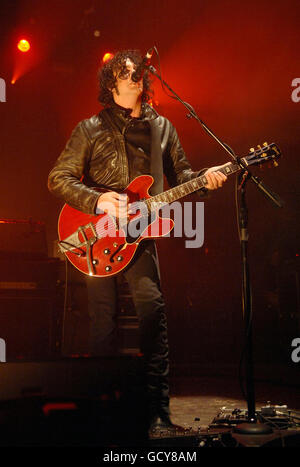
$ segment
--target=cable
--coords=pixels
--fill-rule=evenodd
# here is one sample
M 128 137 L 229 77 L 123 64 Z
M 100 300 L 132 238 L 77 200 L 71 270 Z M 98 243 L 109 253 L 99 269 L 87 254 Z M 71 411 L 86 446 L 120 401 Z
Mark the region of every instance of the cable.
M 246 346 L 246 342 L 244 342 L 241 353 L 240 358 L 238 369 L 238 378 L 242 394 L 245 400 L 247 400 L 247 397 L 243 383 L 242 366 L 244 361 L 245 355 Z M 239 203 L 238 198 L 238 173 L 235 179 L 235 201 L 236 219 L 239 241 L 241 241 L 241 236 L 239 218 L 239 212 L 238 207 Z
M 176 100 L 176 97 L 168 93 L 165 88 L 163 81 L 161 67 L 160 58 L 158 50 L 155 45 L 153 48 L 156 54 L 158 59 L 158 63 L 159 73 L 161 77 L 161 80 L 160 80 L 162 88 L 166 95 L 167 95 L 172 98 Z
M 65 260 L 65 281 L 64 300 L 64 304 L 62 322 L 62 326 L 61 345 L 61 352 L 63 352 L 65 339 L 65 322 L 67 309 L 68 293 L 68 261 L 66 257 Z

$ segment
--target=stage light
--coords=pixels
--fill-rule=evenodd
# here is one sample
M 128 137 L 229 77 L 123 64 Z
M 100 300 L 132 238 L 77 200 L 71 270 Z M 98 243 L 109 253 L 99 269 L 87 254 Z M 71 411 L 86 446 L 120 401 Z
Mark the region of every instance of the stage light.
M 19 41 L 17 46 L 20 51 L 24 53 L 29 51 L 30 49 L 30 44 L 26 39 L 22 39 Z
M 105 55 L 104 55 L 102 60 L 103 62 L 104 63 L 113 58 L 114 54 L 109 53 L 105 53 Z

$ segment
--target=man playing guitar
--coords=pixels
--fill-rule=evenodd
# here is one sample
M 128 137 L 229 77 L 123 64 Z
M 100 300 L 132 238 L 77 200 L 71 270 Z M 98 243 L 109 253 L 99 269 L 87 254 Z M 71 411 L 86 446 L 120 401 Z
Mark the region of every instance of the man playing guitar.
M 222 186 L 228 177 L 215 167 L 196 172 L 192 170 L 180 143 L 176 130 L 169 120 L 159 115 L 148 103 L 150 96 L 150 81 L 147 71 L 137 83 L 132 80 L 132 75 L 142 60 L 140 53 L 134 50 L 125 50 L 115 54 L 113 58 L 104 64 L 99 74 L 100 93 L 99 100 L 105 108 L 97 115 L 82 121 L 76 126 L 65 148 L 56 162 L 49 176 L 49 188 L 52 193 L 61 198 L 71 207 L 90 215 L 96 215 L 104 212 L 113 216 L 118 220 L 128 217 L 128 196 L 122 192 L 130 182 L 140 175 L 153 174 L 153 164 L 154 152 L 162 163 L 158 172 L 156 165 L 152 195 L 159 194 L 157 180 L 165 174 L 170 186 L 174 187 L 204 174 L 206 181 L 205 188 L 198 194 L 205 196 L 207 190 L 214 190 Z M 151 430 L 162 429 L 174 430 L 179 428 L 171 422 L 169 410 L 169 387 L 168 378 L 169 372 L 167 323 L 164 298 L 161 291 L 158 260 L 154 239 L 141 242 L 131 264 L 122 271 L 129 285 L 139 322 L 140 340 L 140 349 L 144 356 L 147 374 L 149 421 Z M 91 319 L 90 340 L 90 351 L 92 355 L 110 355 L 114 353 L 114 337 L 117 289 L 115 277 L 87 277 L 89 313 Z M 100 187 L 104 192 L 100 193 L 95 187 Z

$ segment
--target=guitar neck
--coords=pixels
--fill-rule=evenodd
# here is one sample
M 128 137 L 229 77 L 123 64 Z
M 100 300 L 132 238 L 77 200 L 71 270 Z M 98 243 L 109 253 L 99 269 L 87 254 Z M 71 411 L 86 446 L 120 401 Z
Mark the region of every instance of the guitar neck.
M 189 181 L 168 190 L 160 194 L 154 196 L 144 201 L 147 206 L 149 211 L 157 209 L 157 205 L 163 206 L 164 205 L 169 204 L 176 200 L 180 199 L 200 189 L 205 188 L 208 182 L 204 174 Z M 240 170 L 240 166 L 236 163 L 232 162 L 218 168 L 218 170 L 227 176 L 232 174 Z M 243 159 L 247 166 L 247 163 L 243 157 Z

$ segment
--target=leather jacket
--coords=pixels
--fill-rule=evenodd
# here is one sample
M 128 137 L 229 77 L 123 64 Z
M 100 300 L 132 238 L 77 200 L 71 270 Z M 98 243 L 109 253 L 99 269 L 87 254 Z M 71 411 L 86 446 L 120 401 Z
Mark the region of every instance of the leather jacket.
M 123 191 L 134 178 L 143 174 L 149 173 L 149 167 L 138 166 L 137 173 L 129 173 L 129 167 L 125 144 L 125 137 L 126 125 L 130 125 L 130 119 L 126 120 L 124 130 L 122 132 L 112 125 L 107 117 L 108 109 L 104 109 L 97 115 L 79 122 L 73 131 L 71 136 L 49 175 L 48 182 L 48 188 L 54 194 L 76 209 L 88 214 L 95 214 L 99 193 L 94 187 L 116 191 Z M 159 147 L 163 163 L 163 171 L 171 187 L 178 185 L 200 175 L 205 169 L 199 172 L 192 171 L 179 140 L 176 130 L 169 120 L 161 116 L 148 104 L 143 104 L 143 120 L 156 127 L 156 135 L 159 135 Z M 125 109 L 120 108 L 120 115 L 126 119 Z M 200 196 L 205 194 L 205 190 L 199 190 Z

